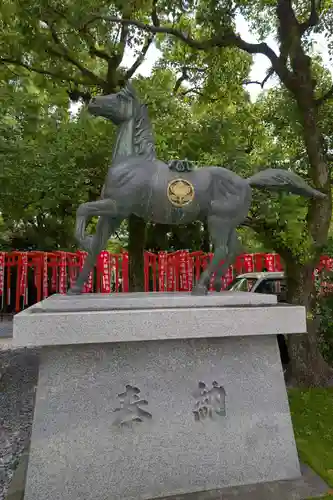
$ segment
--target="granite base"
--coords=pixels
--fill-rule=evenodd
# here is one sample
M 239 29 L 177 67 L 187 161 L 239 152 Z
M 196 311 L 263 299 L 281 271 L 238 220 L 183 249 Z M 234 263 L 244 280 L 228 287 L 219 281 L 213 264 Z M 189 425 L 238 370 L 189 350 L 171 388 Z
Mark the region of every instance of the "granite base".
M 264 318 L 270 315 L 276 322 L 266 321 L 266 335 L 262 319 L 260 335 L 246 334 L 237 337 L 237 329 L 246 332 L 245 315 L 248 322 L 248 331 L 252 332 L 251 317 L 260 318 L 260 305 L 250 306 L 206 307 L 205 313 L 214 317 L 208 338 L 204 338 L 205 331 L 188 329 L 185 321 L 173 322 L 183 312 L 189 318 L 188 308 L 170 307 L 169 298 L 166 305 L 158 310 L 135 309 L 134 314 L 141 317 L 136 333 L 133 329 L 133 311 L 120 308 L 109 312 L 109 317 L 116 320 L 106 323 L 107 309 L 101 311 L 105 330 L 102 343 L 80 343 L 77 337 L 79 318 L 84 316 L 83 326 L 90 322 L 89 315 L 97 312 L 60 311 L 32 313 L 30 329 L 38 322 L 53 325 L 51 333 L 46 330 L 42 352 L 25 495 L 25 500 L 120 500 L 149 499 L 213 491 L 223 488 L 296 479 L 301 476 L 276 338 L 285 317 L 276 325 L 278 305 L 262 306 Z M 56 321 L 63 316 L 71 316 L 70 324 L 75 341 L 72 345 L 60 345 Z M 305 323 L 304 309 L 291 307 L 294 312 L 294 323 L 288 325 L 288 333 L 304 331 Z M 14 341 L 20 343 L 27 334 L 19 320 L 14 328 Z M 124 332 L 125 342 L 118 341 L 125 318 L 132 327 Z M 194 325 L 200 316 L 199 307 L 191 310 Z M 228 335 L 231 308 L 234 315 L 233 331 Z M 31 339 L 41 345 L 40 329 L 38 335 L 31 334 Z M 117 324 L 117 314 L 121 315 L 121 322 Z M 164 334 L 172 331 L 168 340 Z M 24 322 L 30 322 L 27 313 Z M 156 332 L 152 331 L 156 320 Z
M 107 491 L 112 499 L 144 499 L 219 488 L 227 486 L 295 478 L 300 474 L 277 343 L 275 337 L 170 341 L 123 344 L 44 348 L 41 361 L 25 500 L 63 499 L 105 500 Z M 197 395 L 199 382 L 204 382 L 209 391 L 215 381 L 225 389 L 225 416 L 222 403 L 218 398 L 210 416 L 205 408 L 204 396 Z M 196 402 L 203 400 L 203 414 L 196 416 Z

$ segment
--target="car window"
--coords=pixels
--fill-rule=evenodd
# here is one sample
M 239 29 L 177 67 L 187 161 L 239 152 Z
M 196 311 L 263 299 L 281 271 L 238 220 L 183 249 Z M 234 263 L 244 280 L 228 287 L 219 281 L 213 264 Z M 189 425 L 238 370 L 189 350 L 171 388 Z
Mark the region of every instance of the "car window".
M 260 293 L 271 294 L 279 295 L 286 292 L 286 284 L 285 280 L 281 279 L 268 278 L 261 281 L 255 291 L 256 293 Z
M 234 280 L 228 285 L 227 290 L 234 291 L 250 292 L 253 288 L 254 284 L 257 282 L 257 278 L 237 278 Z

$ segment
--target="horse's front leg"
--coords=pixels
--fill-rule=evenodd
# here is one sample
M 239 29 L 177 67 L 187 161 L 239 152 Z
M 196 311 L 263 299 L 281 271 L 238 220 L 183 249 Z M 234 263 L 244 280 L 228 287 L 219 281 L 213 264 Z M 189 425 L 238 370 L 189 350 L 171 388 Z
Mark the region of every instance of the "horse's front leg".
M 87 222 L 87 220 L 94 216 L 109 216 L 113 218 L 117 216 L 116 203 L 114 200 L 108 199 L 104 199 L 102 200 L 98 200 L 94 202 L 90 202 L 84 203 L 80 205 L 77 211 L 76 218 L 75 237 L 80 247 L 81 248 L 89 252 L 91 249 L 93 239 L 92 235 L 86 235 L 85 233 Z
M 84 285 L 88 279 L 90 273 L 93 269 L 99 254 L 106 246 L 109 238 L 113 232 L 117 230 L 123 219 L 121 218 L 112 218 L 104 215 L 99 218 L 96 228 L 96 232 L 91 238 L 91 247 L 86 258 L 82 269 L 75 283 L 68 293 L 72 295 L 81 293 Z
M 87 203 L 83 203 L 78 207 L 76 215 L 75 238 L 80 248 L 81 248 L 88 251 L 90 250 L 86 247 L 87 240 L 86 242 L 86 237 L 85 233 L 87 218 L 89 213 L 86 207 Z

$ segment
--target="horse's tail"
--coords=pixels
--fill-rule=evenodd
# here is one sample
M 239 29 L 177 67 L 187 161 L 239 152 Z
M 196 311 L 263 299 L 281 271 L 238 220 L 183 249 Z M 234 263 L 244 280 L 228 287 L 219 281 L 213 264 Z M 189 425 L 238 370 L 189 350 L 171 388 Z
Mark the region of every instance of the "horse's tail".
M 270 168 L 259 172 L 247 179 L 247 180 L 251 187 L 264 188 L 275 191 L 284 191 L 310 198 L 316 198 L 321 199 L 326 197 L 326 195 L 307 184 L 301 177 L 294 173 L 287 170 Z

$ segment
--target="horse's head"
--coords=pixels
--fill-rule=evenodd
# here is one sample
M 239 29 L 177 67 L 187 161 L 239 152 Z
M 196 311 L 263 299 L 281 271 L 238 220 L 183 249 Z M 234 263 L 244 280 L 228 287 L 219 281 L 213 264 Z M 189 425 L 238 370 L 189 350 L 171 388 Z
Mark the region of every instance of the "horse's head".
M 93 97 L 88 105 L 88 111 L 95 116 L 102 116 L 110 120 L 117 125 L 118 125 L 129 120 L 133 117 L 135 112 L 136 96 L 133 86 L 128 81 L 125 86 L 117 93 L 101 96 Z

